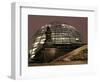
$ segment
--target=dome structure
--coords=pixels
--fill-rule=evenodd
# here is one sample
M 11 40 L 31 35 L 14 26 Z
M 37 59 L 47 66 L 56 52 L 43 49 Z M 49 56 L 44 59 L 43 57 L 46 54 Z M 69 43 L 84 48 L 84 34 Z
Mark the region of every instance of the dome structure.
M 39 51 L 47 46 L 47 47 L 51 48 L 50 47 L 54 48 L 58 48 L 55 46 L 61 46 L 63 45 L 67 47 L 67 45 L 78 44 L 76 45 L 81 44 L 81 38 L 80 34 L 76 28 L 70 25 L 64 24 L 66 23 L 53 22 L 49 24 L 47 24 L 45 25 L 40 28 L 37 32 L 37 34 L 36 32 L 33 38 L 32 48 L 30 50 L 29 48 L 30 59 L 34 59 L 34 58 Z

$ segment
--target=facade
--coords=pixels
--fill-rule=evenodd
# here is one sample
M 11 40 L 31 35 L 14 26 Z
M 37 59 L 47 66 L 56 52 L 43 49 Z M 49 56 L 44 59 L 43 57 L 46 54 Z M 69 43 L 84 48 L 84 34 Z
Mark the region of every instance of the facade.
M 82 44 L 81 40 L 81 36 L 77 29 L 74 27 L 70 25 L 64 24 L 66 23 L 53 22 L 49 24 L 47 24 L 45 25 L 40 28 L 35 34 L 33 38 L 32 48 L 30 49 L 29 50 L 29 63 L 46 63 L 50 62 L 56 58 L 62 55 L 63 55 L 69 51 L 70 51 L 81 46 Z

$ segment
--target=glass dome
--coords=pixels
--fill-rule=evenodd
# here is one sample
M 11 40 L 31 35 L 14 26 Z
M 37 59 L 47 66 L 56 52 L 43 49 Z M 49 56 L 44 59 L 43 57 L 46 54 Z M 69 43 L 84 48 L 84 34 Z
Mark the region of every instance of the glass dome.
M 65 45 L 69 44 L 67 45 L 72 44 L 81 44 L 81 38 L 80 34 L 76 28 L 70 25 L 64 24 L 66 23 L 53 22 L 48 24 L 47 24 L 41 27 L 37 32 L 37 34 L 36 32 L 33 38 L 32 48 L 30 49 L 29 50 L 30 58 L 34 58 L 34 57 L 36 53 L 37 52 L 45 45 L 49 45 L 47 46 L 52 45 Z

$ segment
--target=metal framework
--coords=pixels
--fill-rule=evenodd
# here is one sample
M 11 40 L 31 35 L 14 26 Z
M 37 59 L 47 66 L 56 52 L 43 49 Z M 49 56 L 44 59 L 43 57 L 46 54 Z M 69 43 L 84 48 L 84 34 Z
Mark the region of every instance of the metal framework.
M 49 24 L 47 24 L 41 27 L 42 28 L 38 30 L 38 31 L 34 36 L 36 37 L 33 38 L 32 49 L 29 49 L 29 51 L 30 59 L 34 59 L 35 56 L 37 52 L 41 51 L 40 50 L 41 48 L 42 50 L 43 46 L 48 45 L 46 46 L 57 45 L 68 45 L 72 44 L 70 45 L 75 44 L 81 44 L 81 38 L 79 33 L 76 28 L 70 25 L 64 24 L 66 23 L 53 22 Z

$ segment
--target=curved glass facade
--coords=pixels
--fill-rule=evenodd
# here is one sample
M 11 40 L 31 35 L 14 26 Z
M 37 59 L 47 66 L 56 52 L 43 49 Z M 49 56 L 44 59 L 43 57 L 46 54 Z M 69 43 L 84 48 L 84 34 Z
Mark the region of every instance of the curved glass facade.
M 54 23 L 47 24 L 41 27 L 35 35 L 34 34 L 35 38 L 34 36 L 33 39 L 32 47 L 33 48 L 29 49 L 30 59 L 34 59 L 35 56 L 37 52 L 41 51 L 39 50 L 42 49 L 45 45 L 49 46 L 54 45 L 65 45 L 69 44 L 67 45 L 74 44 L 81 44 L 81 38 L 80 34 L 75 27 L 74 27 L 70 25 L 68 25 L 64 23 L 60 23 L 52 22 Z

